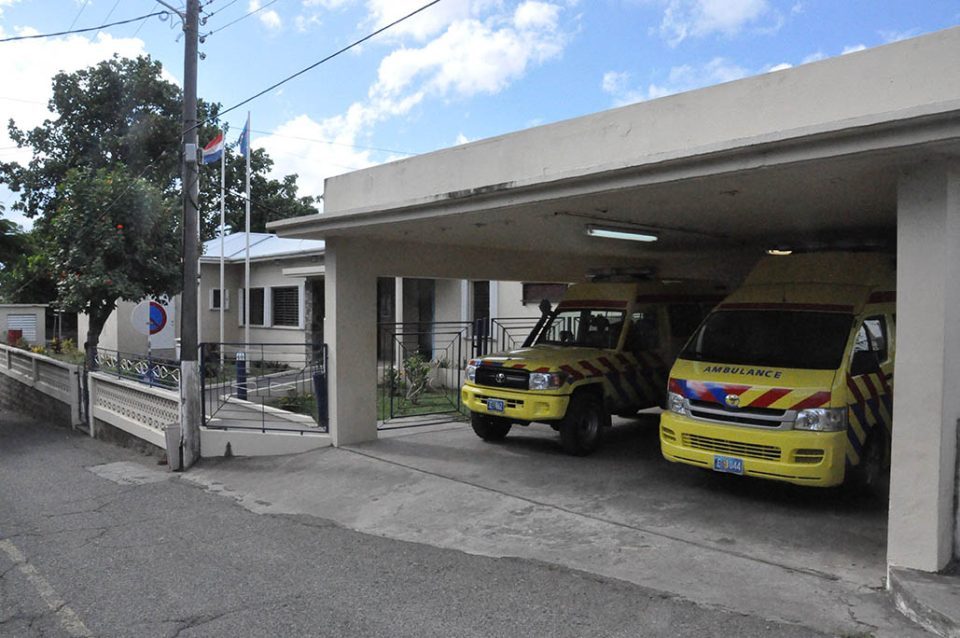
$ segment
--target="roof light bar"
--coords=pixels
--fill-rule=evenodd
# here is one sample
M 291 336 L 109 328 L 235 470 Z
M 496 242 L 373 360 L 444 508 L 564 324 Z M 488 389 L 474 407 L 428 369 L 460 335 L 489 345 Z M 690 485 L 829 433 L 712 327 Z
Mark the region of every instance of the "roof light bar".
M 658 240 L 658 236 L 648 233 L 622 228 L 599 226 L 590 224 L 586 226 L 586 234 L 589 236 L 616 239 L 646 242 L 653 242 Z

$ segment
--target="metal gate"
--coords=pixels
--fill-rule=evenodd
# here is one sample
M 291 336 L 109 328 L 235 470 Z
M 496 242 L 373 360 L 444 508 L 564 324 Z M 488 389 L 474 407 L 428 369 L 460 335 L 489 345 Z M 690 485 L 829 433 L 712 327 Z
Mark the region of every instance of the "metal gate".
M 491 353 L 519 348 L 537 323 L 537 318 L 515 318 L 478 319 L 472 322 L 379 323 L 380 360 L 378 366 L 377 412 L 379 430 L 428 425 L 466 417 L 468 412 L 461 402 L 460 387 L 464 380 L 464 370 L 469 359 Z
M 473 337 L 470 322 L 433 322 L 413 324 L 379 323 L 381 343 L 390 345 L 382 349 L 381 359 L 378 363 L 378 386 L 377 399 L 378 429 L 384 429 L 421 426 L 462 418 L 464 411 L 460 398 L 460 386 L 463 380 L 463 370 L 472 350 Z
M 203 421 L 206 427 L 227 430 L 254 430 L 264 432 L 324 433 L 328 431 L 327 396 L 327 352 L 325 344 L 277 344 L 205 343 L 200 345 L 202 368 L 202 399 Z

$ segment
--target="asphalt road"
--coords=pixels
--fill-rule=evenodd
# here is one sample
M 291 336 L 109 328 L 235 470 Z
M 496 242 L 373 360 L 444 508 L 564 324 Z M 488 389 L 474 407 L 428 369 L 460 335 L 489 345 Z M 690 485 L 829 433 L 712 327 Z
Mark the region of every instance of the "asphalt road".
M 823 635 L 795 625 L 783 625 L 731 612 L 705 608 L 641 587 L 547 564 L 516 559 L 496 559 L 358 533 L 315 518 L 255 514 L 237 505 L 233 499 L 207 492 L 168 473 L 151 458 L 7 412 L 0 412 L 0 636 L 190 637 L 195 636 L 553 636 L 812 636 Z

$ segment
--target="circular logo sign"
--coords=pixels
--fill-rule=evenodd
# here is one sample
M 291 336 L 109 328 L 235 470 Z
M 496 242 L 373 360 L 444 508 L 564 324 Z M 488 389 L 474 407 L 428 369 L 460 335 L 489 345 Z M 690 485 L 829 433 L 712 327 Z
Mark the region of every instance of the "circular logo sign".
M 149 320 L 149 331 L 151 335 L 157 334 L 163 330 L 167 323 L 167 315 L 166 311 L 162 305 L 155 301 L 150 301 Z
M 740 406 L 740 396 L 733 394 L 728 394 L 725 398 L 726 405 L 732 408 L 736 408 Z

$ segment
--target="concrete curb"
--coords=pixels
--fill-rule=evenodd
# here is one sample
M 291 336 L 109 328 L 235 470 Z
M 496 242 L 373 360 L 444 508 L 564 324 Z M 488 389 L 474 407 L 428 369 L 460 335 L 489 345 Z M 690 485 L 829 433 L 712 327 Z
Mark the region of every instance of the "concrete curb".
M 933 574 L 909 569 L 890 567 L 889 572 L 888 587 L 893 597 L 896 609 L 928 631 L 946 638 L 960 638 L 960 576 L 944 574 Z

